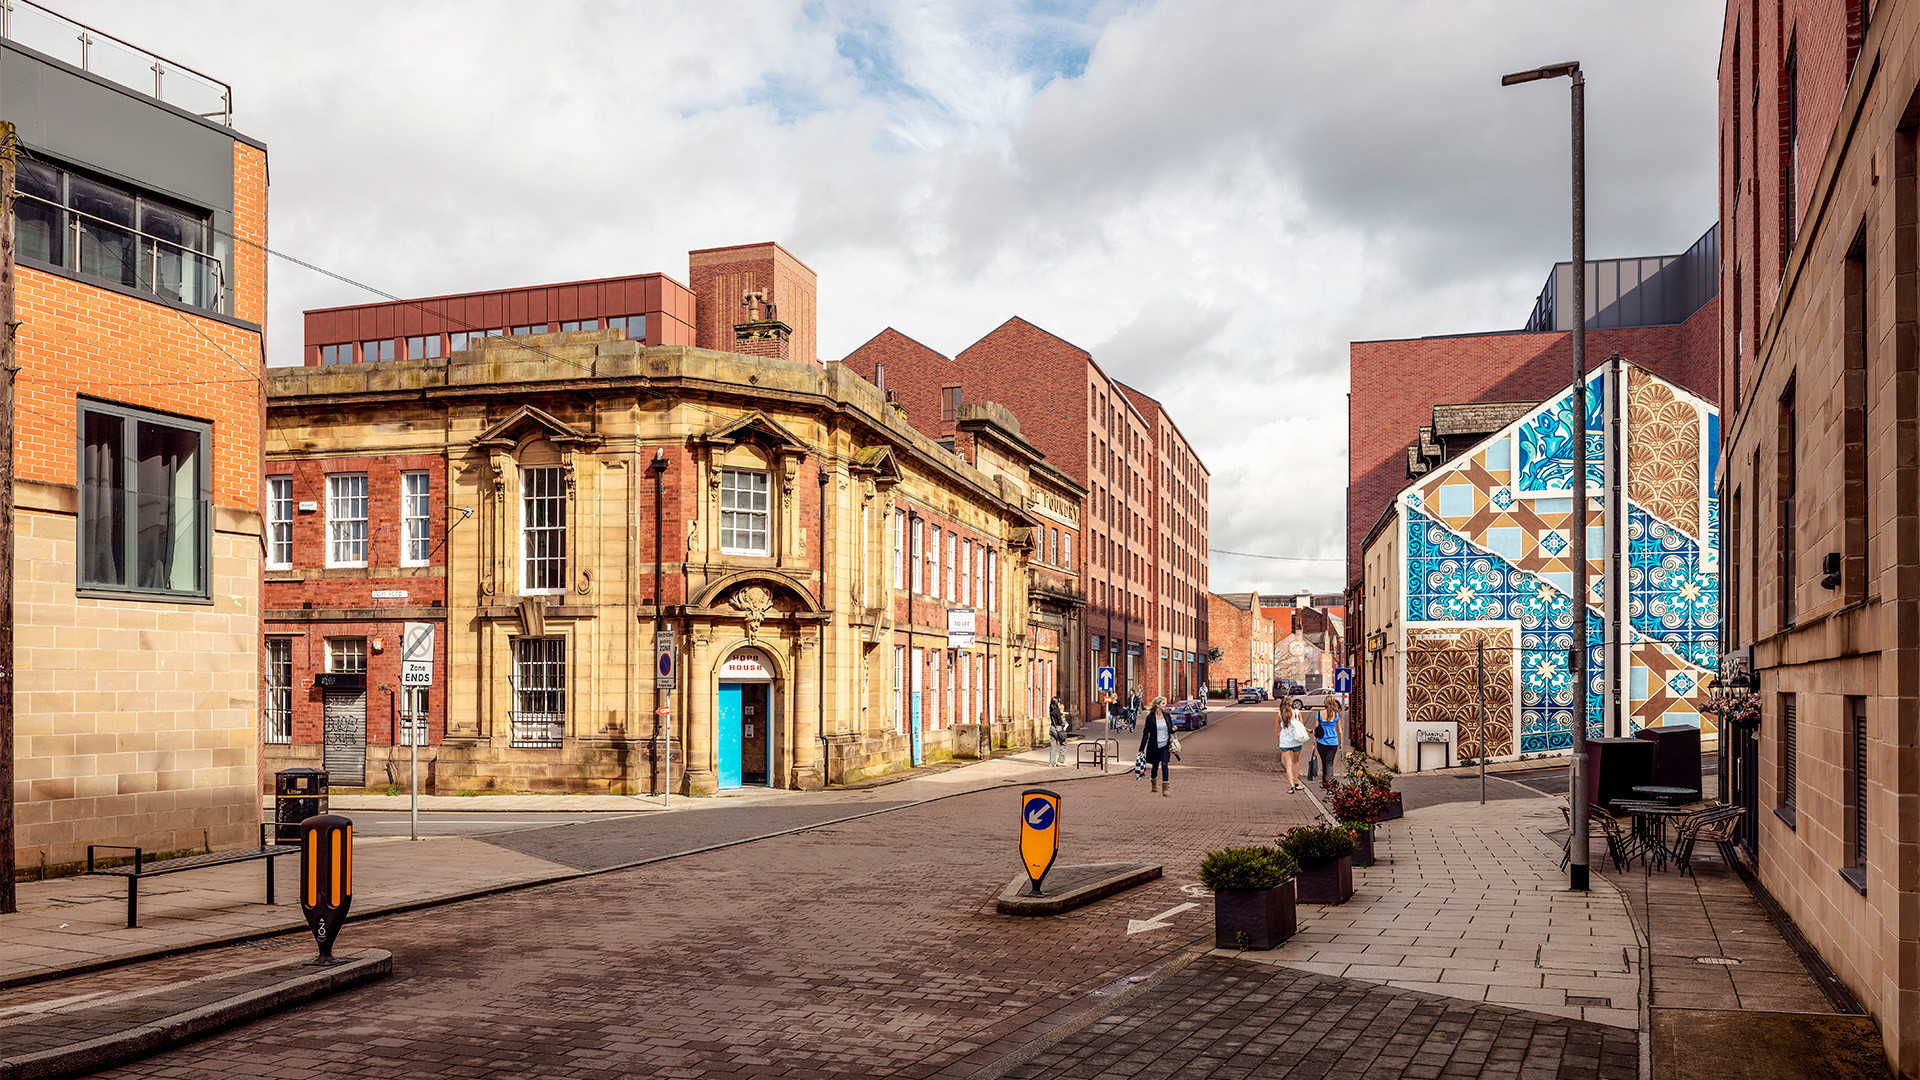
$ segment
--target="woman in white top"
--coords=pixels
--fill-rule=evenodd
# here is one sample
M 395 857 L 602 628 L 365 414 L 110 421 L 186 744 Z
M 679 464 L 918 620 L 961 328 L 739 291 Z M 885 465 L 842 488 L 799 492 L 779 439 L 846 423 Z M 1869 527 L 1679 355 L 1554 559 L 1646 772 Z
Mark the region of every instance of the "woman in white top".
M 1308 735 L 1303 726 L 1295 720 L 1290 701 L 1282 697 L 1276 715 L 1276 738 L 1280 756 L 1289 784 L 1289 793 L 1301 790 L 1299 771 L 1300 750 L 1308 740 Z

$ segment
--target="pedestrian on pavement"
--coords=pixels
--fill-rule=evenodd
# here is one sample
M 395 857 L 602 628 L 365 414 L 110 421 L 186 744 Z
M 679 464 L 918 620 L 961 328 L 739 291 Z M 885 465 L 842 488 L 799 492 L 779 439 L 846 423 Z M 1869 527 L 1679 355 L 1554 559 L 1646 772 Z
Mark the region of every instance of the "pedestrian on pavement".
M 1318 764 L 1322 788 L 1331 784 L 1333 766 L 1340 743 L 1340 737 L 1338 728 L 1339 712 L 1334 700 L 1329 698 L 1326 705 L 1322 708 L 1314 728 L 1315 749 L 1318 760 L 1309 764 L 1308 779 L 1313 779 L 1314 764 Z
M 1283 697 L 1280 702 L 1276 714 L 1276 740 L 1283 768 L 1289 784 L 1289 793 L 1300 791 L 1302 787 L 1299 772 L 1299 760 L 1301 747 L 1308 741 L 1308 733 L 1296 717 L 1290 701 Z
M 1056 697 L 1050 700 L 1050 732 L 1049 765 L 1063 765 L 1067 764 L 1065 749 L 1068 731 L 1068 725 L 1060 699 Z
M 1140 713 L 1142 701 L 1140 696 L 1136 689 L 1131 695 L 1129 701 L 1129 715 L 1130 721 L 1137 723 Z
M 1171 717 L 1166 709 L 1164 697 L 1155 697 L 1146 717 L 1139 753 L 1145 756 L 1151 791 L 1169 796 L 1169 768 L 1174 746 L 1174 736 Z

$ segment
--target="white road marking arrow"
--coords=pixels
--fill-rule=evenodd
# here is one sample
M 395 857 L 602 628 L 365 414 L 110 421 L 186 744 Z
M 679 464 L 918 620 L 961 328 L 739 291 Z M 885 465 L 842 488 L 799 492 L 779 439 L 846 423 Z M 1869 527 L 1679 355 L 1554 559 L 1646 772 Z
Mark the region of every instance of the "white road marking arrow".
M 1146 920 L 1129 920 L 1127 931 L 1129 935 L 1141 932 L 1163 928 L 1170 925 L 1166 920 L 1184 911 L 1198 907 L 1196 903 L 1183 903 L 1158 914 Z

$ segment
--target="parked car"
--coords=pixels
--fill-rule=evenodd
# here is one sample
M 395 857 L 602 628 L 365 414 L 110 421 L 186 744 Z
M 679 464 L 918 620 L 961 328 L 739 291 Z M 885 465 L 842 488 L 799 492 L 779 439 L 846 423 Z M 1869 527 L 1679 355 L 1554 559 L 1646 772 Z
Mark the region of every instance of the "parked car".
M 1239 690 L 1238 703 L 1258 703 L 1265 697 L 1257 687 L 1248 686 Z
M 1206 725 L 1208 721 L 1207 711 L 1204 701 L 1196 699 L 1185 701 L 1175 702 L 1170 709 L 1172 727 L 1176 730 L 1195 730 Z
M 1323 708 L 1331 701 L 1335 707 L 1344 710 L 1347 704 L 1346 695 L 1330 689 L 1321 689 L 1294 694 L 1293 702 L 1294 708 Z

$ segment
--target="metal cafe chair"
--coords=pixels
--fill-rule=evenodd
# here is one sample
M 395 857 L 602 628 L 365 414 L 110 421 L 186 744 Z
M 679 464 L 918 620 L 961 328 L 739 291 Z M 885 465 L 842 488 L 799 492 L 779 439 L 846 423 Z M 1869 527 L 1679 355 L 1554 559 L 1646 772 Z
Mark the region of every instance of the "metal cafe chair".
M 1734 867 L 1733 845 L 1741 819 L 1745 812 L 1744 808 L 1724 805 L 1707 809 L 1691 817 L 1681 825 L 1674 846 L 1673 859 L 1683 874 L 1691 874 L 1691 857 L 1696 844 L 1703 841 L 1714 844 L 1730 870 Z

